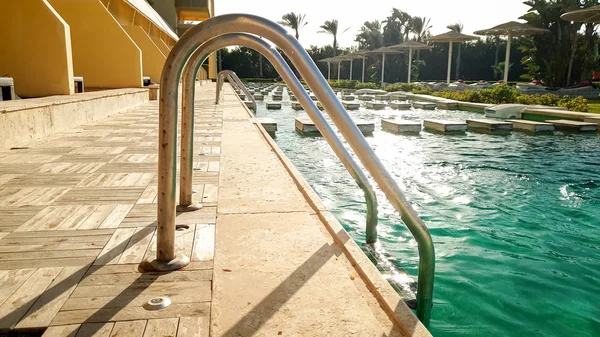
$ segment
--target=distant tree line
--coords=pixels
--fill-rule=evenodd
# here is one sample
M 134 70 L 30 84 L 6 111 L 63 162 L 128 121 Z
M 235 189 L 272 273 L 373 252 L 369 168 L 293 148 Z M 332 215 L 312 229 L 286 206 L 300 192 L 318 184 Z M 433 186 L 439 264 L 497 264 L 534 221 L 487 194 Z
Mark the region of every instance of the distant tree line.
M 548 29 L 551 33 L 530 37 L 513 38 L 509 81 L 543 80 L 547 85 L 560 86 L 569 85 L 591 77 L 594 70 L 599 68 L 599 40 L 595 24 L 583 24 L 567 22 L 559 18 L 565 12 L 599 4 L 600 0 L 532 0 L 524 2 L 530 8 L 520 19 L 533 26 Z M 395 8 L 385 20 L 365 21 L 355 38 L 357 46 L 349 48 L 340 48 L 337 43 L 339 35 L 344 33 L 347 29 L 340 30 L 338 20 L 328 20 L 320 27 L 322 32 L 332 36 L 332 44 L 320 47 L 312 46 L 306 50 L 315 61 L 360 50 L 371 50 L 384 46 L 391 46 L 407 40 L 413 40 L 426 43 L 432 27 L 429 19 L 425 17 L 415 17 Z M 452 77 L 467 80 L 497 80 L 502 78 L 506 48 L 506 40 L 498 37 L 483 37 L 476 41 L 459 44 L 454 43 Z M 279 76 L 272 66 L 251 49 L 241 47 L 221 51 L 223 69 L 231 69 L 244 78 L 260 77 L 275 78 Z M 415 52 L 412 77 L 414 81 L 441 81 L 445 79 L 447 67 L 448 43 L 436 43 L 432 50 Z M 408 54 L 386 55 L 386 83 L 406 82 L 407 74 Z M 300 31 L 306 24 L 306 15 L 289 13 L 284 15 L 279 23 L 293 30 L 296 38 L 300 39 Z M 381 55 L 367 56 L 365 80 L 377 82 L 381 75 Z M 353 79 L 360 79 L 363 61 L 356 59 L 353 63 Z M 340 78 L 348 79 L 350 70 L 350 61 L 345 61 L 341 67 Z M 457 23 L 446 28 L 462 33 L 463 24 Z M 322 72 L 327 77 L 327 63 L 316 62 Z M 331 79 L 337 79 L 337 65 L 331 64 Z

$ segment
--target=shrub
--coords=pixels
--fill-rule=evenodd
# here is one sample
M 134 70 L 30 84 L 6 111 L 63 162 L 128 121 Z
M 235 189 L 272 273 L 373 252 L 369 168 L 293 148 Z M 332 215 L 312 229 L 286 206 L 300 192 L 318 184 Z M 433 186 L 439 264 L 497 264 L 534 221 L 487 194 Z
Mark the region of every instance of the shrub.
M 355 89 L 357 84 L 360 83 L 356 80 L 335 80 L 333 81 L 329 81 L 330 86 L 333 88 L 351 89 Z
M 409 83 L 404 83 L 402 84 L 394 84 L 388 85 L 383 88 L 383 90 L 390 92 L 401 91 L 408 92 L 412 92 L 414 88 L 415 89 L 419 89 L 420 90 L 426 88 L 420 85 Z
M 432 89 L 431 89 L 427 87 L 416 87 L 412 89 L 412 93 L 415 94 L 427 95 L 431 95 L 433 93 Z
M 589 107 L 587 99 L 580 96 L 579 96 L 575 98 L 571 98 L 567 96 L 564 96 L 563 98 L 558 101 L 558 106 L 562 107 L 566 107 L 569 111 L 588 112 Z
M 499 104 L 516 103 L 530 105 L 540 105 L 565 107 L 571 111 L 588 112 L 588 100 L 580 96 L 576 98 L 571 98 L 567 96 L 560 98 L 554 94 L 536 95 L 527 95 L 520 92 L 515 88 L 502 85 L 488 89 L 480 90 L 465 90 L 464 92 L 450 91 L 434 92 L 432 95 L 453 100 L 478 103 Z
M 244 82 L 265 83 L 271 83 L 278 82 L 276 78 L 242 78 L 241 81 Z M 281 79 L 278 80 L 281 81 Z
M 379 88 L 377 84 L 372 82 L 366 82 L 364 83 L 360 82 L 356 84 L 355 89 L 377 89 Z

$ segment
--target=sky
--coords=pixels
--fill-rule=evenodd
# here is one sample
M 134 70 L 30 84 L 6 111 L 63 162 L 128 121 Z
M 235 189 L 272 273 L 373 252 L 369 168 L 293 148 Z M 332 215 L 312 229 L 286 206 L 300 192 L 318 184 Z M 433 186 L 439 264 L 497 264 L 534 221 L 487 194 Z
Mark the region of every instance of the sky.
M 274 21 L 279 21 L 283 14 L 291 12 L 306 14 L 307 25 L 300 32 L 300 41 L 305 48 L 314 45 L 321 46 L 333 43 L 331 38 L 328 34 L 318 33 L 320 25 L 327 20 L 338 19 L 340 31 L 349 27 L 348 31 L 338 36 L 338 42 L 341 47 L 349 47 L 357 44 L 354 40 L 363 23 L 367 21 L 377 20 L 382 21 L 389 15 L 394 7 L 406 12 L 413 16 L 424 16 L 431 18 L 432 34 L 436 35 L 447 32 L 446 26 L 460 21 L 464 26 L 464 33 L 470 34 L 474 31 L 489 28 L 502 23 L 516 20 L 527 11 L 528 7 L 521 2 L 525 0 L 427 0 L 423 1 L 415 0 L 302 0 L 293 1 L 285 0 L 214 0 L 216 15 L 235 13 L 247 13 L 261 16 Z

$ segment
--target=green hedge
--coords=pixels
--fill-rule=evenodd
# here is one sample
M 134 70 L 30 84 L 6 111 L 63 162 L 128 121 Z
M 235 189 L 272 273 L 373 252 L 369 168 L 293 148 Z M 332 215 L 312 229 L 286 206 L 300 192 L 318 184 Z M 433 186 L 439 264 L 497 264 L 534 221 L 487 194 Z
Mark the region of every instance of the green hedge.
M 522 93 L 515 88 L 503 85 L 499 85 L 489 89 L 477 90 L 467 90 L 463 92 L 449 91 L 433 92 L 432 95 L 449 99 L 468 102 L 494 104 L 506 104 L 513 103 L 531 105 L 540 105 L 564 107 L 571 111 L 586 112 L 589 110 L 588 100 L 580 96 L 572 99 L 568 96 L 560 97 L 554 94 L 536 95 L 527 95 Z
M 265 83 L 273 83 L 278 82 L 276 78 L 242 78 L 241 81 L 244 82 Z
M 333 88 L 348 89 L 376 89 L 378 88 L 377 84 L 370 82 L 365 82 L 365 83 L 355 80 L 336 80 L 332 81 L 328 81 L 329 85 Z

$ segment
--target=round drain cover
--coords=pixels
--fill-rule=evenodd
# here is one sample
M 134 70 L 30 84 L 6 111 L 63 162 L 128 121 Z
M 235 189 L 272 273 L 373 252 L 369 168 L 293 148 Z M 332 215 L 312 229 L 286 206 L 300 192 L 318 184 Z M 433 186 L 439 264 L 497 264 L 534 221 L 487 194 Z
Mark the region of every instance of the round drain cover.
M 171 304 L 171 300 L 167 297 L 157 297 L 151 299 L 142 306 L 147 310 L 159 310 L 165 308 Z

